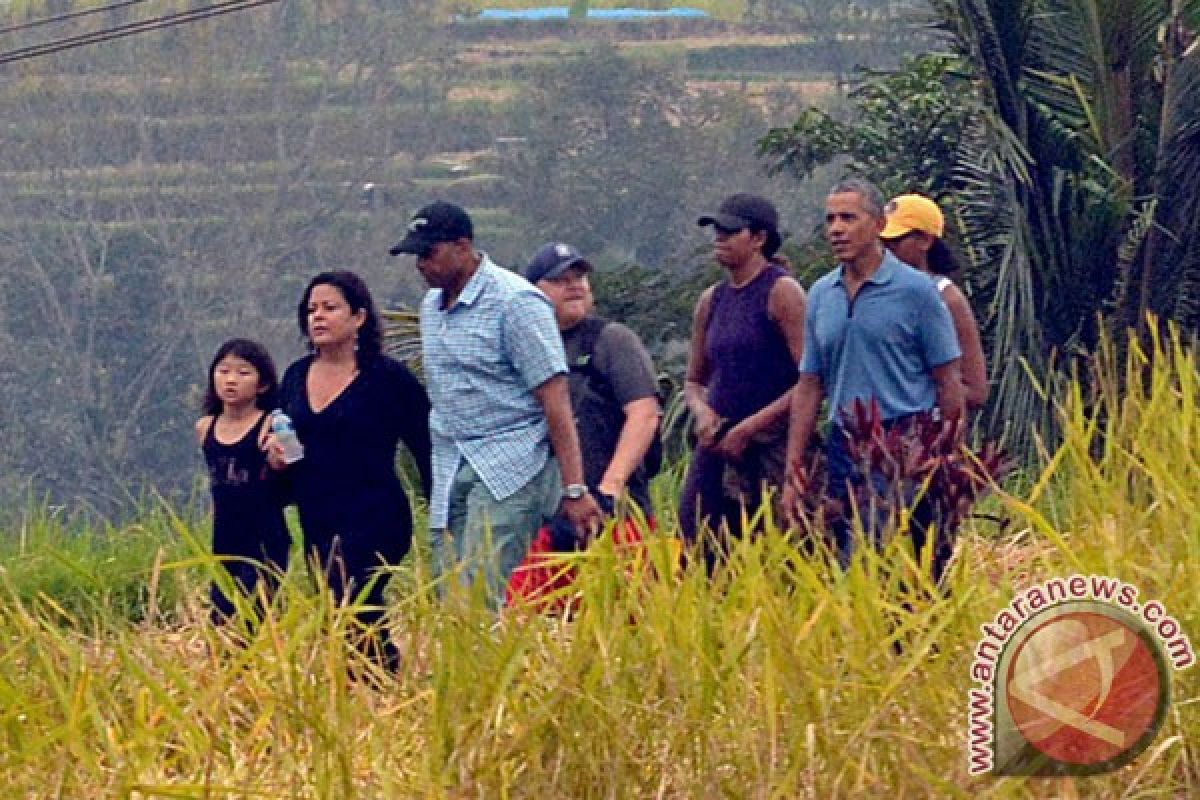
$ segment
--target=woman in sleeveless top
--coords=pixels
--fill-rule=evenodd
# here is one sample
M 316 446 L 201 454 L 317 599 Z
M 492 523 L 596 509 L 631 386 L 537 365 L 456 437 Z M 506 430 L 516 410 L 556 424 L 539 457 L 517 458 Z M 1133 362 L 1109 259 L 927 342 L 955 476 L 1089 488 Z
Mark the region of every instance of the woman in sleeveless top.
M 765 487 L 777 489 L 782 485 L 790 391 L 795 384 L 803 345 L 805 292 L 786 270 L 771 261 L 781 244 L 777 211 L 767 199 L 749 194 L 736 194 L 723 201 L 717 212 L 700 217 L 697 224 L 715 229 L 714 255 L 729 277 L 704 291 L 695 308 L 684 397 L 694 417 L 697 444 L 682 490 L 679 525 L 689 544 L 701 536 L 713 544 L 728 534 L 739 535 L 743 507 L 751 516 L 759 509 Z M 706 545 L 705 556 L 711 572 L 718 553 Z
M 213 554 L 220 559 L 240 591 L 253 597 L 261 580 L 268 596 L 274 589 L 279 575 L 287 568 L 290 540 L 283 513 L 283 497 L 278 477 L 269 469 L 262 446 L 268 409 L 275 404 L 278 384 L 273 363 L 263 346 L 245 339 L 233 339 L 220 346 L 209 370 L 203 417 L 196 424 L 197 435 L 209 472 L 213 511 Z M 214 582 L 211 591 L 213 621 L 222 622 L 233 615 L 237 607 L 218 582 Z
M 943 240 L 944 216 L 934 201 L 921 195 L 907 194 L 895 198 L 886 205 L 887 224 L 881 235 L 887 247 L 896 257 L 933 277 L 952 318 L 962 354 L 961 371 L 966 403 L 969 409 L 979 409 L 986 401 L 989 390 L 986 366 L 978 325 L 968 301 L 963 293 L 947 276 L 958 268 L 952 253 Z

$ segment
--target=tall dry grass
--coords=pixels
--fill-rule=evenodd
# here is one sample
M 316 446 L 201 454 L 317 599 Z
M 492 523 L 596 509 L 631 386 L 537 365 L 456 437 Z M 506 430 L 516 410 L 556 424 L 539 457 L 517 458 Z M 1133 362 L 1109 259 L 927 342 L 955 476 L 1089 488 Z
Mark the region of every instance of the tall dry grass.
M 390 620 L 406 661 L 398 676 L 381 674 L 346 643 L 351 616 L 310 587 L 301 569 L 290 573 L 282 596 L 254 633 L 210 627 L 201 601 L 211 568 L 193 543 L 159 559 L 142 550 L 138 569 L 117 578 L 78 553 L 70 562 L 92 602 L 56 600 L 61 588 L 28 564 L 73 547 L 70 535 L 42 519 L 37 548 L 7 553 L 0 588 L 0 782 L 11 797 L 220 797 L 357 798 L 398 797 L 914 797 L 1200 797 L 1196 671 L 1177 674 L 1172 712 L 1154 747 L 1117 775 L 1067 781 L 967 777 L 964 733 L 969 667 L 980 628 L 1028 582 L 1078 571 L 1122 577 L 1163 602 L 1193 636 L 1200 636 L 1196 585 L 1200 583 L 1200 422 L 1195 349 L 1162 341 L 1118 364 L 1110 350 L 1097 358 L 1098 392 L 1087 398 L 1078 387 L 1061 400 L 1065 440 L 1022 496 L 1000 495 L 991 508 L 1012 521 L 1002 536 L 985 520 L 966 530 L 946 596 L 935 596 L 903 544 L 860 555 L 844 575 L 775 529 L 735 547 L 728 571 L 710 583 L 701 570 L 672 571 L 670 547 L 662 538 L 651 543 L 648 565 L 632 566 L 604 540 L 579 558 L 581 606 L 571 622 L 511 610 L 498 617 L 472 596 L 438 601 L 420 564 L 398 571 Z M 149 591 L 137 614 L 103 586 L 132 578 Z M 162 543 L 202 539 L 202 527 L 176 518 L 156 530 Z M 139 535 L 133 528 L 105 533 L 115 549 Z

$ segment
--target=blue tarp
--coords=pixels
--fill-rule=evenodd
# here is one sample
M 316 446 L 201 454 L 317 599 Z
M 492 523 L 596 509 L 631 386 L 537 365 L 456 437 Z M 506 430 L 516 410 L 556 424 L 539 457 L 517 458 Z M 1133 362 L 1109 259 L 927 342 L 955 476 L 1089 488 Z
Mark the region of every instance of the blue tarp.
M 695 18 L 709 17 L 708 13 L 701 9 L 682 7 L 675 7 L 667 9 L 656 10 L 633 8 L 588 8 L 587 18 L 598 19 L 629 19 L 662 17 Z M 479 18 L 486 20 L 531 20 L 568 19 L 568 8 L 564 6 L 554 6 L 523 9 L 485 9 L 480 11 Z

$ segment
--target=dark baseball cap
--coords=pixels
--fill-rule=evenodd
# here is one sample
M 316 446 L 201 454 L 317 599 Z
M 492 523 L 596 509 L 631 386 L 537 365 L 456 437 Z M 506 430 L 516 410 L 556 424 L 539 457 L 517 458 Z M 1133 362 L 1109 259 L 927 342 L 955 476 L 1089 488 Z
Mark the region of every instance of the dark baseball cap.
M 696 221 L 699 226 L 713 226 L 726 231 L 736 231 L 747 228 L 753 231 L 764 231 L 768 233 L 768 240 L 763 250 L 769 257 L 777 251 L 782 241 L 778 228 L 779 224 L 778 212 L 770 201 L 760 196 L 747 193 L 737 193 L 726 198 L 720 205 L 717 211 L 703 215 Z
M 560 242 L 550 242 L 539 248 L 524 271 L 525 278 L 531 283 L 536 283 L 541 280 L 557 278 L 573 266 L 588 272 L 593 267 L 574 246 Z
M 778 232 L 778 212 L 769 200 L 759 196 L 745 193 L 738 193 L 727 198 L 721 203 L 717 212 L 704 215 L 698 219 L 697 224 L 701 226 L 715 226 L 725 230 L 734 231 L 746 228 Z
M 471 219 L 465 210 L 458 206 L 448 202 L 438 201 L 421 208 L 410 220 L 405 237 L 390 249 L 390 254 L 394 256 L 406 253 L 420 255 L 425 253 L 436 243 L 464 239 L 473 239 L 473 227 Z

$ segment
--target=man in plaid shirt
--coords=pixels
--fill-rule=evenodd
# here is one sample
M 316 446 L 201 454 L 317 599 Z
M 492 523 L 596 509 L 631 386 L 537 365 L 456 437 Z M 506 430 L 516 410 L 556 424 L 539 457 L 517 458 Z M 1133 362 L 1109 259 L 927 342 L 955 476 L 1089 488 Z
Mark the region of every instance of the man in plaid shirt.
M 462 582 L 469 585 L 482 574 L 493 606 L 502 605 L 508 579 L 527 553 L 535 531 L 559 509 L 586 535 L 596 530 L 601 513 L 584 482 L 581 454 L 568 393 L 566 361 L 551 302 L 519 275 L 498 266 L 474 247 L 472 222 L 462 207 L 438 201 L 421 209 L 411 218 L 405 238 L 391 249 L 391 255 L 411 254 L 430 289 L 421 303 L 420 314 L 424 369 L 431 403 L 430 426 L 433 445 L 433 485 L 430 506 L 430 525 L 436 573 L 440 576 L 458 563 Z

